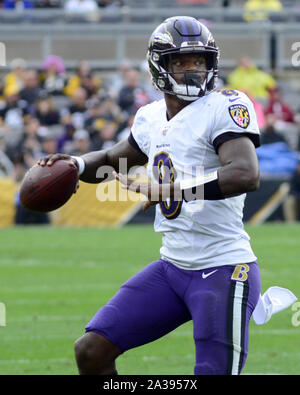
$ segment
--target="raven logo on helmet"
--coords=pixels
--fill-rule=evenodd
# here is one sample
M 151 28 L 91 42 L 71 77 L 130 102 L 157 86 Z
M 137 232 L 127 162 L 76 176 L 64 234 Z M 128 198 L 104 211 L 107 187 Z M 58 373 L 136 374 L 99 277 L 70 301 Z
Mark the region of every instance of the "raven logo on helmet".
M 155 35 L 154 34 L 153 41 L 154 41 L 158 43 L 166 44 L 170 44 L 173 45 L 173 40 L 171 35 L 167 32 L 163 33 L 159 32 Z
M 172 17 L 167 19 L 155 29 L 150 38 L 148 48 L 147 57 L 154 86 L 159 90 L 166 93 L 174 95 L 181 99 L 188 101 L 193 101 L 209 93 L 215 89 L 218 73 L 219 50 L 211 33 L 206 26 L 193 17 L 185 16 Z M 182 72 L 183 77 L 181 83 L 177 83 L 168 69 L 168 65 L 172 56 L 181 54 L 200 54 L 204 57 L 206 64 L 206 71 L 188 71 Z M 202 76 L 204 72 L 205 77 Z

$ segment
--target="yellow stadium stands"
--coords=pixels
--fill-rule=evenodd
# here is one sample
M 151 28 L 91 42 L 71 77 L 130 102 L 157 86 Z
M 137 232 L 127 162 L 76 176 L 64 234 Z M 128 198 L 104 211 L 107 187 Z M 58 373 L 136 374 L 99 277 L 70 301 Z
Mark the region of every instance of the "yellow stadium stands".
M 50 214 L 52 225 L 61 226 L 119 227 L 131 219 L 134 214 L 139 210 L 142 204 L 142 199 L 141 195 L 125 191 L 119 187 L 119 183 L 112 181 L 108 183 L 99 184 L 89 184 L 80 182 L 80 188 L 64 206 Z M 0 227 L 7 227 L 13 225 L 15 212 L 14 198 L 19 186 L 8 178 L 0 178 L 0 185 L 1 195 L 0 200 Z M 106 198 L 105 202 L 98 199 L 104 200 Z

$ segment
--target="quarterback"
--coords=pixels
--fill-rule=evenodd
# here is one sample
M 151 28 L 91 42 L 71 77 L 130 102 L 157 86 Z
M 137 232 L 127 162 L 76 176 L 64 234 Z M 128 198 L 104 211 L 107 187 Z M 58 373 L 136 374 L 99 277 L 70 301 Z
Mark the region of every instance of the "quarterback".
M 142 193 L 149 199 L 144 208 L 156 204 L 155 231 L 163 233 L 159 260 L 151 263 L 122 285 L 114 297 L 97 311 L 85 329 L 85 334 L 75 342 L 75 356 L 80 374 L 117 374 L 116 358 L 128 350 L 158 339 L 189 320 L 193 320 L 193 334 L 195 345 L 195 358 L 194 375 L 223 374 L 235 375 L 241 373 L 247 359 L 249 322 L 260 295 L 260 277 L 258 265 L 243 225 L 243 209 L 246 193 L 254 191 L 259 187 L 259 168 L 255 148 L 259 146 L 259 131 L 253 105 L 244 93 L 227 89 L 216 90 L 218 70 L 219 50 L 211 33 L 207 27 L 192 17 L 179 16 L 166 19 L 150 36 L 147 57 L 154 85 L 164 93 L 164 99 L 138 109 L 130 137 L 107 150 L 88 153 L 80 157 L 71 157 L 61 154 L 52 155 L 40 160 L 38 164 L 51 166 L 54 161 L 68 158 L 76 163 L 82 182 L 98 183 L 104 180 L 96 177 L 97 169 L 102 166 L 111 166 L 111 174 L 127 188 Z M 149 183 L 138 183 L 128 179 L 119 167 L 119 158 L 126 158 L 128 168 L 147 164 Z

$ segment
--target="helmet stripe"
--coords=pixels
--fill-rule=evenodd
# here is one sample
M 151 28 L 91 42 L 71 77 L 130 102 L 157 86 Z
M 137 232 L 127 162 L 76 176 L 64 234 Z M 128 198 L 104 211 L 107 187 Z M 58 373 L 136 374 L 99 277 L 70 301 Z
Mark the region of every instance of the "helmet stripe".
M 200 42 L 199 27 L 196 23 L 197 22 L 192 21 L 192 25 L 194 30 L 194 33 L 196 37 L 194 37 L 195 42 L 196 41 L 199 40 Z M 200 33 L 201 35 L 201 32 Z
M 180 19 L 179 21 L 182 29 L 181 33 L 183 36 L 183 41 L 195 41 L 199 40 L 200 42 L 200 37 L 199 33 L 202 33 L 199 31 L 199 27 L 195 21 L 191 20 L 187 23 L 183 20 L 185 19 Z
M 179 20 L 181 25 L 183 34 L 184 36 L 188 36 L 188 32 L 187 27 L 184 21 L 184 20 L 181 19 Z M 186 40 L 186 37 L 185 38 Z

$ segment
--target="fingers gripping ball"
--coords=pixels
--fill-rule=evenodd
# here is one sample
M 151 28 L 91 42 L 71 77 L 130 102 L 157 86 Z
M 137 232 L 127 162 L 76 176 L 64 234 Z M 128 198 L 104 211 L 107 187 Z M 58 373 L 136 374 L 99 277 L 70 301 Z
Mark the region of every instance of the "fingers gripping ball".
M 50 166 L 41 166 L 37 164 L 35 165 L 26 173 L 21 185 L 20 192 L 20 201 L 23 207 L 34 212 L 47 212 L 55 210 L 65 204 L 76 190 L 78 181 L 78 171 L 76 166 L 68 160 L 58 160 Z

